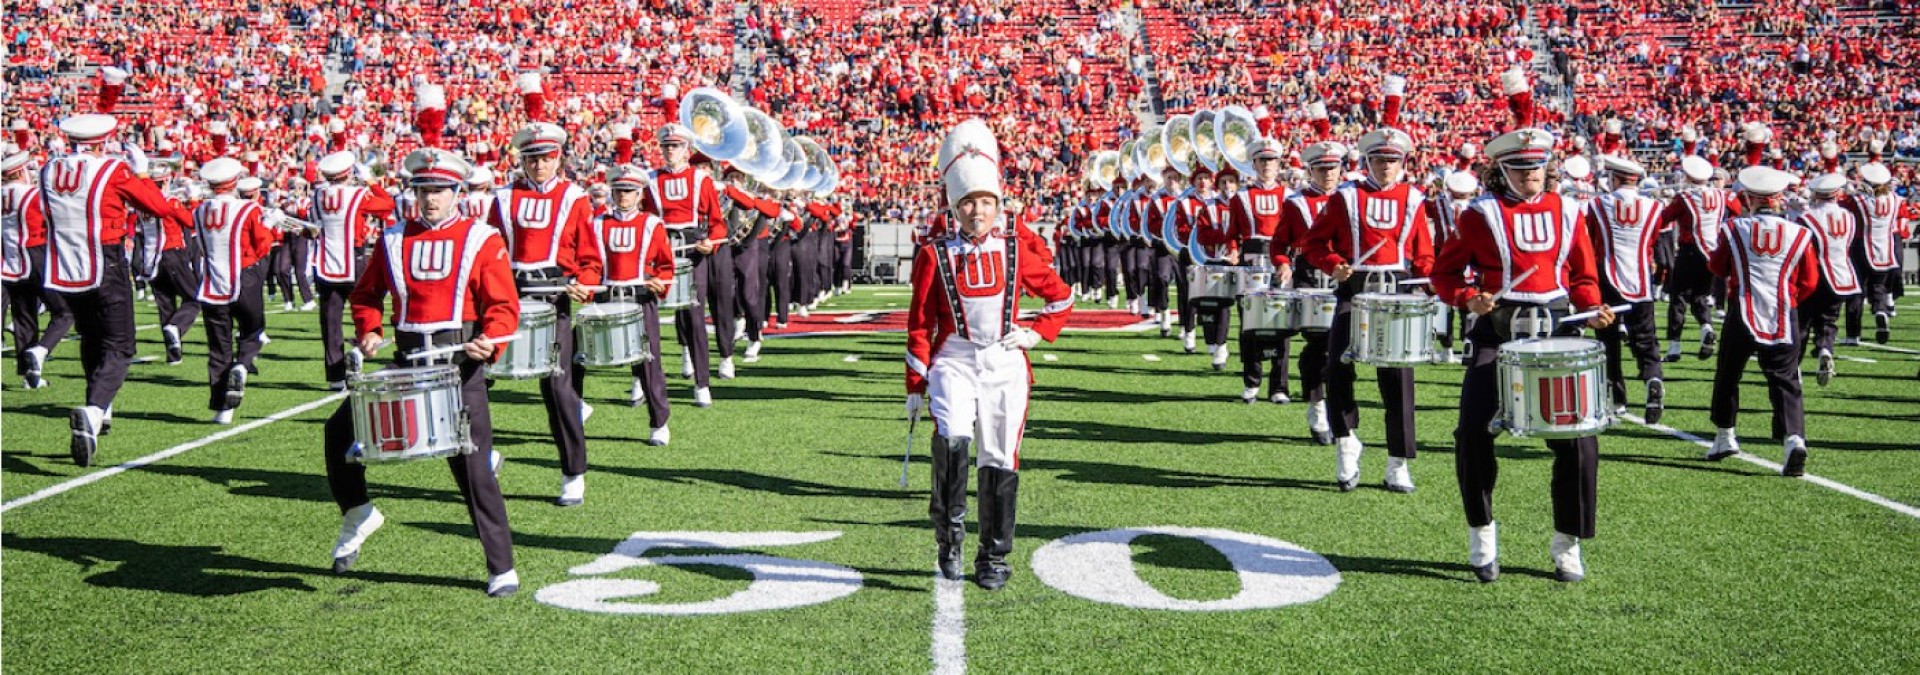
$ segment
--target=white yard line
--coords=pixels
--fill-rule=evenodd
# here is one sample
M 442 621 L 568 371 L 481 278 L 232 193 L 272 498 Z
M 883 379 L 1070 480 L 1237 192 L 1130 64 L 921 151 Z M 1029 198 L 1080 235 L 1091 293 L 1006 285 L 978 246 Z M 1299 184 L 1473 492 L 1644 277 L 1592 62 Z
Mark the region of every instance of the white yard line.
M 848 355 L 843 358 L 843 362 L 852 363 L 858 362 L 860 359 L 860 355 Z
M 1914 355 L 1920 355 L 1920 350 L 1916 350 L 1905 348 L 1879 344 L 1874 342 L 1864 341 L 1856 346 L 1896 353 Z
M 935 675 L 958 675 L 966 672 L 964 601 L 965 581 L 940 578 L 936 572 L 935 579 L 935 613 L 932 620 L 931 658 Z
M 0 514 L 104 479 L 132 469 L 156 463 L 201 447 L 287 419 L 340 400 L 347 396 L 347 392 L 339 392 L 235 427 L 109 468 L 73 478 L 25 496 L 0 504 Z M 121 434 L 129 433 L 123 428 Z
M 1920 518 L 1920 508 L 1900 502 L 1825 478 L 1809 474 L 1800 479 L 1874 504 L 1914 518 Z M 1636 424 L 1695 444 L 1703 448 L 1712 449 L 1712 442 L 1691 433 L 1661 424 L 1649 424 L 1637 415 L 1627 414 L 1620 417 Z M 1778 463 L 1741 451 L 1736 453 L 1734 457 L 1776 472 L 1783 467 Z
M 1153 354 L 1142 354 L 1141 357 L 1145 360 L 1149 362 L 1157 362 L 1161 360 L 1160 356 Z
M 1047 362 L 1054 362 L 1059 360 L 1058 356 L 1054 354 L 1048 353 L 1042 355 L 1043 360 Z
M 1874 359 L 1850 356 L 1842 355 L 1837 355 L 1836 358 L 1854 362 L 1871 364 L 1879 362 Z

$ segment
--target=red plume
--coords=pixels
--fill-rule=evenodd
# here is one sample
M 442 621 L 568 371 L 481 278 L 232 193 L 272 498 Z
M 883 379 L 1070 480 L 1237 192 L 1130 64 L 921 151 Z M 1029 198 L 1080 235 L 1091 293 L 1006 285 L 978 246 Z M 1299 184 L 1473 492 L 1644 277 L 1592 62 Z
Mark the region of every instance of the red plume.
M 1499 75 L 1503 93 L 1506 97 L 1509 111 L 1517 128 L 1533 127 L 1535 114 L 1533 92 L 1526 73 L 1521 67 L 1516 66 Z
M 1396 75 L 1387 75 L 1383 81 L 1382 90 L 1384 100 L 1380 123 L 1384 126 L 1397 127 L 1406 92 L 1408 82 L 1405 77 Z
M 519 75 L 516 79 L 516 84 L 521 95 L 525 113 L 529 121 L 543 122 L 550 121 L 547 116 L 546 103 L 541 74 L 536 72 L 530 72 Z
M 1755 122 L 1746 126 L 1742 134 L 1745 143 L 1745 153 L 1746 166 L 1760 165 L 1763 161 L 1765 150 L 1773 135 L 1763 122 Z
M 30 135 L 30 128 L 25 120 L 15 119 L 11 126 L 11 133 L 14 145 L 20 148 L 27 148 Z
M 124 90 L 125 83 L 130 74 L 126 71 L 112 66 L 103 66 L 100 70 L 101 82 L 96 101 L 96 112 L 112 114 Z
M 212 120 L 205 125 L 213 150 L 214 156 L 218 157 L 227 155 L 229 139 L 228 135 L 229 129 L 227 123 L 222 120 Z
M 446 111 L 446 93 L 443 86 L 432 84 L 421 84 L 415 88 L 415 111 L 413 123 L 415 130 L 420 134 L 424 147 L 440 148 L 445 125 Z
M 1323 101 L 1314 101 L 1307 106 L 1307 117 L 1311 126 L 1315 131 L 1315 141 L 1327 140 L 1332 134 L 1332 129 L 1326 105 Z
M 614 143 L 615 157 L 615 165 L 624 165 L 632 162 L 634 142 L 632 125 L 619 123 L 614 123 L 610 130 Z
M 337 152 L 346 149 L 347 141 L 346 125 L 344 120 L 335 118 L 329 121 L 328 126 L 330 138 L 330 151 Z

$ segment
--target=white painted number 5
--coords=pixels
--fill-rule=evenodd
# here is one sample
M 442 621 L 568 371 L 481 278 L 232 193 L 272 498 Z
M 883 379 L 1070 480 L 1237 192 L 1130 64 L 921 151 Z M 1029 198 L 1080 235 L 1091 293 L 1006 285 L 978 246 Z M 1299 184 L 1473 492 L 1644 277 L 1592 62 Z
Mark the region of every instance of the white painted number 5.
M 570 570 L 572 575 L 601 577 L 567 581 L 542 588 L 535 596 L 538 601 L 558 607 L 598 613 L 664 615 L 708 615 L 791 608 L 828 602 L 852 594 L 862 586 L 862 575 L 852 568 L 823 562 L 757 554 L 680 555 L 644 556 L 655 549 L 750 549 L 811 544 L 838 538 L 841 531 L 819 532 L 637 532 L 616 546 L 612 553 Z M 722 598 L 698 602 L 671 604 L 619 601 L 656 594 L 661 586 L 653 581 L 604 577 L 627 569 L 657 565 L 701 565 L 733 567 L 747 571 L 754 578 L 746 589 Z
M 1045 583 L 1065 593 L 1093 601 L 1137 608 L 1188 611 L 1223 611 L 1273 608 L 1316 601 L 1332 592 L 1341 582 L 1340 574 L 1324 557 L 1283 540 L 1220 529 L 1176 527 L 1146 527 L 1100 531 L 1070 536 L 1044 545 L 1034 552 L 1031 565 L 1036 576 Z M 1241 583 L 1241 591 L 1230 598 L 1205 601 L 1179 599 L 1165 595 L 1140 578 L 1134 566 L 1131 541 L 1148 534 L 1188 537 L 1209 545 L 1228 558 Z

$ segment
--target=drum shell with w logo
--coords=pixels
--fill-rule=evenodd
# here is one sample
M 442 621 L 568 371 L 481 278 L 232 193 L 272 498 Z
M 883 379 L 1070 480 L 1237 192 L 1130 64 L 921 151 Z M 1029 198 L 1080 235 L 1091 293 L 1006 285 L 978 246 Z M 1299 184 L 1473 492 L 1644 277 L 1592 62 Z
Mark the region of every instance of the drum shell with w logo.
M 1511 341 L 1500 346 L 1497 364 L 1502 413 L 1498 424 L 1514 436 L 1559 439 L 1581 438 L 1599 435 L 1614 423 L 1613 406 L 1604 369 L 1605 359 L 1603 345 L 1596 340 L 1574 337 L 1551 337 Z
M 416 368 L 382 370 L 354 378 L 349 400 L 356 442 L 348 454 L 348 460 L 364 464 L 418 460 L 473 452 L 468 418 L 463 401 L 458 371 L 455 366 L 441 365 Z

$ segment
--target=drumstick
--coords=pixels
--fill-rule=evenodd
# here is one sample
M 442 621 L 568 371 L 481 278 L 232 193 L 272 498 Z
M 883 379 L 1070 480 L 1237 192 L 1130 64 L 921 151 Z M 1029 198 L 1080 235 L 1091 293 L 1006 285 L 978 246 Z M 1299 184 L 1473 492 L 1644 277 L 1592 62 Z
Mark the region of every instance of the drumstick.
M 420 350 L 408 355 L 409 359 L 418 361 L 458 353 L 464 350 L 466 346 L 465 343 L 436 348 Z M 524 336 L 520 333 L 516 333 L 496 338 L 482 338 L 490 343 L 496 345 L 517 340 Z
M 1567 316 L 1560 319 L 1560 323 L 1573 323 L 1587 320 L 1599 315 L 1600 310 L 1596 309 L 1578 313 Z M 1625 312 L 1631 310 L 1632 304 L 1622 304 L 1609 307 L 1610 310 L 1616 313 Z
M 915 434 L 915 430 L 920 413 L 916 409 L 910 418 L 909 430 L 905 442 L 905 451 L 903 455 L 903 461 L 902 472 L 898 482 L 899 486 L 903 488 L 908 485 L 908 467 L 910 463 L 911 453 L 911 440 Z
M 1363 263 L 1365 260 L 1370 259 L 1372 255 L 1378 251 L 1392 240 L 1386 239 L 1382 239 L 1362 254 L 1361 254 L 1357 260 L 1350 262 L 1350 266 L 1356 266 Z
M 1399 281 L 1399 285 L 1406 286 L 1415 286 L 1427 284 L 1430 282 L 1430 278 L 1413 278 Z
M 1503 289 L 1493 295 L 1491 299 L 1497 301 L 1504 297 L 1510 291 L 1528 278 L 1537 270 L 1537 267 L 1530 267 L 1508 282 Z
M 538 287 L 528 287 L 520 289 L 520 292 L 524 294 L 558 294 L 570 291 L 568 286 L 540 286 Z M 597 293 L 606 290 L 607 286 L 595 285 L 593 286 L 582 286 L 582 288 L 592 293 Z

